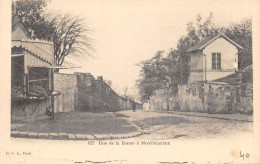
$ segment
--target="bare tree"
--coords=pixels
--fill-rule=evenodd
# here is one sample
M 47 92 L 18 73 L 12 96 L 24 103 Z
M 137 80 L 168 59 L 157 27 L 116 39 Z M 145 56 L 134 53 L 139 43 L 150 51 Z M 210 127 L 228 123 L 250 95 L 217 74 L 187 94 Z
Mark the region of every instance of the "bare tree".
M 47 5 L 47 1 L 43 0 L 17 0 L 13 5 L 13 13 L 19 17 L 23 23 L 33 39 L 37 38 L 52 41 L 54 44 L 54 53 L 55 65 L 60 66 L 63 64 L 65 59 L 68 55 L 77 57 L 82 56 L 80 57 L 90 56 L 93 50 L 92 43 L 90 37 L 90 32 L 89 28 L 86 24 L 87 21 L 84 18 L 70 14 L 63 14 L 55 12 L 49 12 L 44 9 Z
M 86 20 L 77 16 L 74 16 L 70 14 L 66 14 L 64 15 L 58 14 L 55 16 L 50 17 L 49 18 L 50 14 L 47 15 L 51 26 L 53 26 L 53 36 L 52 36 L 54 44 L 54 53 L 55 65 L 60 66 L 64 63 L 64 60 L 66 56 L 71 55 L 77 57 L 83 55 L 83 58 L 85 55 L 90 56 L 91 56 L 91 51 L 94 51 L 93 50 L 90 37 L 89 38 L 90 31 L 87 25 L 86 24 Z

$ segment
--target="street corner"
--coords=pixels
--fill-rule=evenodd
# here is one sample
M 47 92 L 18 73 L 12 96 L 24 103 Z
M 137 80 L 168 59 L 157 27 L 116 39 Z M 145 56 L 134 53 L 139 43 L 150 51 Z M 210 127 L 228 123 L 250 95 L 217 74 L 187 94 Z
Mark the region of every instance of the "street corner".
M 95 140 L 96 138 L 92 135 L 85 135 L 87 141 L 88 140 Z
M 86 135 L 82 134 L 75 134 L 76 138 L 75 136 L 75 140 L 86 140 Z
M 27 139 L 28 138 L 33 138 L 37 139 L 38 137 L 38 133 L 29 132 L 28 135 Z
M 48 138 L 49 139 L 58 140 L 59 138 L 59 137 L 58 133 L 49 133 Z
M 74 134 L 68 134 L 68 139 L 71 140 L 75 140 L 76 139 L 76 135 Z
M 48 139 L 48 135 L 50 134 L 47 133 L 39 133 L 38 135 L 38 139 Z
M 19 131 L 11 131 L 11 137 L 15 137 L 14 138 L 18 137 L 18 135 Z
M 68 140 L 68 134 L 66 133 L 58 133 L 59 139 L 60 140 Z
M 18 138 L 27 138 L 28 136 L 28 132 L 19 132 L 17 135 Z

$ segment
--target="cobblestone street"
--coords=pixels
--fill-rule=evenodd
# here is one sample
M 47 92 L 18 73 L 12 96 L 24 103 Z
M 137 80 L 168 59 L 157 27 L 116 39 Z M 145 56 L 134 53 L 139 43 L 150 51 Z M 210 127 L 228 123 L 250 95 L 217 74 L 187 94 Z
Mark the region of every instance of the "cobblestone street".
M 213 138 L 229 136 L 240 134 L 252 134 L 253 130 L 253 122 L 238 121 L 213 118 L 202 117 L 188 116 L 170 113 L 147 112 L 142 110 L 137 110 L 137 112 L 127 111 L 123 111 L 119 113 L 127 116 L 142 125 L 144 129 L 152 129 L 150 134 L 146 134 L 137 138 L 144 139 L 158 140 L 175 139 L 186 139 Z M 247 117 L 252 117 L 251 115 Z

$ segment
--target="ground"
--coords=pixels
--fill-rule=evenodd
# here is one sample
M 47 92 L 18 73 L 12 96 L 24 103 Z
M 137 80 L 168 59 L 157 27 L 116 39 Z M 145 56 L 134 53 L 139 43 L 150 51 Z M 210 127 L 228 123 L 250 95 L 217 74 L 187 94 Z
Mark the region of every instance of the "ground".
M 174 139 L 183 139 L 206 138 L 212 138 L 228 136 L 241 133 L 251 134 L 253 130 L 253 123 L 249 121 L 243 121 L 212 118 L 208 117 L 190 116 L 176 113 L 154 112 L 148 112 L 141 110 L 134 112 L 130 110 L 113 113 L 114 112 L 102 113 L 76 112 L 54 114 L 56 119 L 47 119 L 35 121 L 16 121 L 12 120 L 12 131 L 44 133 L 57 133 L 80 134 L 86 134 L 90 135 L 101 134 L 126 134 L 140 131 L 149 132 L 136 138 L 143 139 L 157 140 Z M 253 117 L 251 116 L 242 116 L 245 117 Z
M 12 130 L 16 130 L 25 132 L 48 133 L 59 133 L 80 134 L 120 134 L 129 133 L 138 130 L 132 126 L 125 120 L 119 117 L 117 117 L 112 113 L 101 113 L 79 112 L 70 112 L 68 113 L 59 113 L 55 114 L 55 119 L 47 119 L 35 121 L 12 121 Z
M 206 138 L 212 138 L 228 136 L 243 133 L 248 133 L 246 134 L 252 133 L 253 129 L 253 122 L 239 121 L 229 120 L 213 118 L 202 117 L 182 115 L 173 113 L 166 113 L 150 112 L 142 111 L 134 112 L 128 111 L 124 111 L 119 113 L 121 113 L 135 119 L 136 120 L 142 122 L 144 127 L 149 127 L 155 129 L 149 134 L 143 135 L 138 138 L 155 140 L 162 139 L 175 139 L 179 138 L 183 139 Z

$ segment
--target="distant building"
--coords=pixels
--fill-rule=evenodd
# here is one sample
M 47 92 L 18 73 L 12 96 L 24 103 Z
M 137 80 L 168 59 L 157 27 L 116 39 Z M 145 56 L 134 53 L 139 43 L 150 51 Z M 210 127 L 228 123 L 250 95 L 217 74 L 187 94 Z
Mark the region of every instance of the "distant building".
M 223 34 L 217 34 L 219 35 L 209 37 L 203 40 L 199 43 L 193 47 L 188 50 L 191 58 L 190 63 L 191 67 L 190 74 L 188 81 L 188 83 L 199 81 L 213 81 L 230 75 L 234 73 L 238 70 L 238 55 L 243 48 L 239 45 Z

